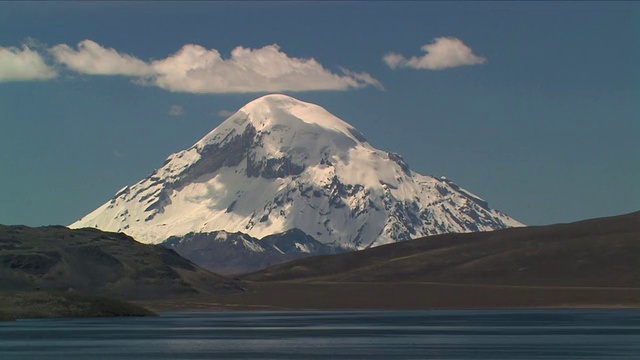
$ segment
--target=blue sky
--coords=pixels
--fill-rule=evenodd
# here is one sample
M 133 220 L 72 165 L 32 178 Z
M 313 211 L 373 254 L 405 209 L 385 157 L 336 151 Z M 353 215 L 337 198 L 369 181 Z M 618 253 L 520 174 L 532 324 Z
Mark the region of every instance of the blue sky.
M 247 2 L 21 3 L 1 2 L 0 11 L 0 61 L 0 187 L 0 224 L 69 224 L 109 199 L 121 186 L 134 183 L 161 165 L 168 154 L 188 147 L 225 119 L 222 115 L 273 89 L 319 104 L 360 129 L 374 147 L 400 153 L 416 172 L 446 177 L 487 199 L 490 205 L 527 224 L 547 224 L 629 212 L 640 209 L 640 69 L 640 4 L 633 2 L 515 2 L 409 2 L 300 2 Z M 230 59 L 239 46 L 249 62 L 262 59 L 267 69 L 303 66 L 296 77 L 243 82 Z M 211 69 L 202 85 L 197 79 L 180 77 L 177 52 L 187 45 L 187 50 L 213 56 L 215 48 L 226 67 Z M 82 61 L 91 44 L 98 49 L 102 67 Z M 457 39 L 470 52 L 456 57 L 446 52 L 456 45 L 438 38 Z M 394 68 L 382 58 L 391 52 L 401 56 Z M 420 62 L 424 44 L 439 44 Z M 28 62 L 36 56 L 42 63 Z

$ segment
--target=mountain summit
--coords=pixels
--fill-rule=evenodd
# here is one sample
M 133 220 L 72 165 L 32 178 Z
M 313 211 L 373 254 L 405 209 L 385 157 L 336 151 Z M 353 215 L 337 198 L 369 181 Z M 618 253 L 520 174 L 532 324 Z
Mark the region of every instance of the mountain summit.
M 112 199 L 69 227 L 94 227 L 109 231 L 123 232 L 144 243 L 160 243 L 171 237 L 222 231 L 226 234 L 241 233 L 257 239 L 294 229 L 299 230 L 321 243 L 335 248 L 360 249 L 439 233 L 484 231 L 523 225 L 508 216 L 490 208 L 486 201 L 446 179 L 420 175 L 412 171 L 400 155 L 373 148 L 358 130 L 321 107 L 283 95 L 267 95 L 252 101 L 244 106 L 190 148 L 170 155 L 162 166 L 146 178 L 117 192 Z M 248 249 L 259 252 L 265 249 L 243 239 Z M 304 244 L 294 244 L 300 251 Z

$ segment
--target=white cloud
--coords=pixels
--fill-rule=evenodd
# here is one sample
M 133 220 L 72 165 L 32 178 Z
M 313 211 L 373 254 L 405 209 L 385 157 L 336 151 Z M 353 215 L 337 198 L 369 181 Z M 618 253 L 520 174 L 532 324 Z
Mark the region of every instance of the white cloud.
M 435 39 L 433 43 L 424 45 L 421 49 L 427 54 L 419 57 L 415 56 L 408 59 L 402 55 L 395 53 L 388 53 L 383 57 L 383 61 L 392 69 L 399 68 L 406 68 L 438 70 L 467 65 L 481 64 L 486 62 L 486 58 L 477 55 L 473 53 L 472 49 L 465 44 L 460 39 L 453 37 L 440 37 Z
M 41 80 L 53 78 L 57 75 L 56 71 L 45 63 L 40 54 L 36 51 L 32 50 L 24 44 L 21 49 L 13 47 L 0 47 L 0 82 L 35 80 Z
M 168 112 L 170 116 L 179 116 L 183 114 L 184 114 L 184 109 L 181 105 L 175 104 L 174 104 L 170 106 L 169 112 Z
M 225 109 L 218 111 L 217 114 L 219 117 L 226 118 L 234 114 L 235 112 L 236 111 L 224 110 Z
M 258 49 L 245 48 L 240 46 L 233 49 L 229 58 L 224 59 L 217 49 L 207 49 L 199 45 L 187 44 L 174 54 L 166 58 L 152 62 L 151 65 L 157 74 L 149 81 L 159 87 L 172 91 L 199 93 L 256 92 L 300 91 L 311 90 L 346 90 L 350 88 L 359 88 L 371 85 L 379 87 L 380 83 L 368 74 L 343 71 L 341 75 L 333 73 L 325 68 L 313 58 L 306 59 L 290 57 L 276 45 L 268 45 Z
M 49 50 L 56 60 L 76 72 L 95 75 L 125 75 L 135 77 L 137 83 L 156 86 L 173 92 L 206 93 L 232 93 L 322 90 L 344 90 L 369 86 L 382 88 L 380 82 L 367 73 L 357 73 L 343 68 L 339 74 L 326 69 L 313 58 L 301 58 L 291 57 L 281 51 L 278 45 L 269 45 L 256 49 L 246 48 L 239 46 L 232 50 L 230 57 L 224 58 L 217 49 L 207 49 L 197 44 L 186 44 L 177 52 L 164 58 L 147 62 L 130 55 L 120 53 L 112 48 L 106 48 L 91 40 L 83 40 L 78 45 L 76 50 L 65 44 L 56 45 Z
M 154 71 L 147 63 L 133 56 L 119 53 L 114 48 L 106 48 L 91 40 L 86 39 L 77 44 L 77 51 L 65 44 L 60 44 L 53 47 L 49 50 L 56 60 L 56 61 L 65 65 L 69 68 L 80 73 L 96 75 L 119 75 L 140 76 L 151 75 Z

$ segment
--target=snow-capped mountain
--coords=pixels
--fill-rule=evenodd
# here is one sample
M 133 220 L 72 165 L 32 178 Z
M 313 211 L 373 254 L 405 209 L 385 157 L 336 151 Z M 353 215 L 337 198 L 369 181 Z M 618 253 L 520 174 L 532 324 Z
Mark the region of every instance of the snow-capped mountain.
M 69 227 L 96 227 L 103 230 L 123 232 L 144 243 L 160 243 L 173 236 L 181 237 L 189 233 L 238 232 L 257 239 L 296 228 L 322 243 L 336 248 L 359 249 L 433 234 L 490 230 L 523 225 L 508 216 L 490 208 L 486 201 L 446 179 L 420 175 L 412 171 L 400 155 L 373 148 L 358 130 L 321 107 L 283 95 L 267 95 L 248 103 L 190 148 L 170 155 L 162 166 L 146 178 L 117 192 L 113 198 Z

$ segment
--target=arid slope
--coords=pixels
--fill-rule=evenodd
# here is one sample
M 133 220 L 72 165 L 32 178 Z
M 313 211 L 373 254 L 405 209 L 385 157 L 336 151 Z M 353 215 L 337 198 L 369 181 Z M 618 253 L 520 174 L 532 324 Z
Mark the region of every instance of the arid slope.
M 640 287 L 640 211 L 624 215 L 594 219 L 572 223 L 509 229 L 478 233 L 448 234 L 434 236 L 382 246 L 358 252 L 301 259 L 272 267 L 256 273 L 245 275 L 242 279 L 252 281 L 275 281 L 292 280 L 300 282 L 430 282 L 464 284 L 584 287 Z

